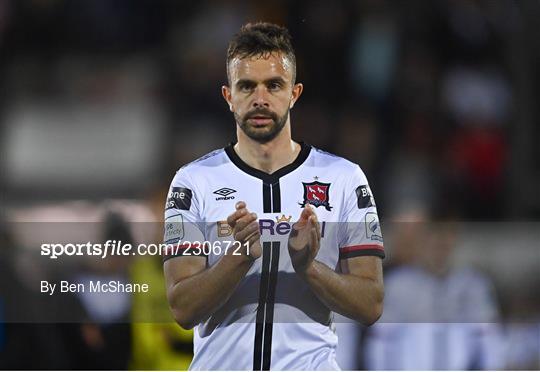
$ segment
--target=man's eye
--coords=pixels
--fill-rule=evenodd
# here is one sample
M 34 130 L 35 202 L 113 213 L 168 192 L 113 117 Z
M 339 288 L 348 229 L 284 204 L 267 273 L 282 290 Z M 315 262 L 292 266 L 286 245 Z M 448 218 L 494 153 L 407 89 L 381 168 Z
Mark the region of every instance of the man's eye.
M 240 91 L 243 92 L 248 92 L 252 90 L 252 86 L 250 85 L 241 85 L 239 88 Z
M 277 90 L 281 89 L 281 84 L 276 82 L 275 82 L 268 84 L 268 89 L 271 90 Z

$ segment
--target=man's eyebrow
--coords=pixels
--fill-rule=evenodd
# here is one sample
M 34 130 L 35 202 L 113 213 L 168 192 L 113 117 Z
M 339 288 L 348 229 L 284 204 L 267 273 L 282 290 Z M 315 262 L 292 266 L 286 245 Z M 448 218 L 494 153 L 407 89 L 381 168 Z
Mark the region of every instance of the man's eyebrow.
M 277 77 L 272 77 L 264 80 L 263 83 L 265 84 L 278 82 L 279 83 L 285 84 L 287 82 L 280 76 L 275 76 Z M 257 84 L 256 81 L 249 79 L 241 79 L 237 81 L 235 85 L 239 86 L 242 85 L 253 85 Z
M 247 79 L 241 79 L 237 81 L 235 85 L 239 86 L 242 85 L 254 85 L 257 83 L 253 80 Z
M 264 82 L 265 84 L 272 83 L 279 83 L 284 84 L 287 82 L 280 76 L 276 76 L 278 77 L 273 77 L 265 80 Z

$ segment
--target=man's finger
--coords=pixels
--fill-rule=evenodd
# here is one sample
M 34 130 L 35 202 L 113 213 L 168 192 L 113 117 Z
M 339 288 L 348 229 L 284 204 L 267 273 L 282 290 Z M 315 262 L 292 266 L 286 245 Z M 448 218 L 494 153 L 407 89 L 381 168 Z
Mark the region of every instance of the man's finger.
M 248 213 L 247 209 L 243 208 L 237 210 L 227 217 L 227 223 L 233 228 L 234 228 L 238 220 L 244 216 Z
M 257 228 L 257 230 L 252 234 L 246 238 L 247 243 L 248 241 L 249 246 L 251 246 L 258 242 L 261 236 L 259 228 Z
M 229 215 L 227 219 L 227 223 L 233 228 L 234 228 L 237 222 L 237 220 L 249 212 L 246 207 L 247 207 L 246 203 L 243 201 L 238 201 L 235 205 L 236 211 Z
M 306 220 L 306 222 L 310 215 L 314 214 L 314 212 L 312 207 L 310 204 L 306 204 L 306 205 L 302 211 L 301 215 L 300 216 L 300 220 Z
M 244 242 L 244 241 L 248 240 L 251 236 L 259 231 L 259 225 L 256 220 L 252 220 L 242 229 L 238 229 L 234 237 L 238 241 Z
M 316 228 L 311 228 L 310 235 L 310 242 L 309 246 L 311 251 L 312 256 L 315 257 L 318 251 L 319 240 L 317 230 Z
M 251 223 L 257 219 L 257 215 L 254 213 L 250 213 L 245 215 L 236 221 L 236 225 L 234 229 L 238 232 L 243 230 L 244 229 Z
M 302 211 L 297 222 L 293 224 L 293 229 L 297 230 L 301 229 L 305 226 L 308 221 L 309 217 L 313 212 L 310 205 L 308 204 L 307 204 Z
M 317 239 L 320 240 L 320 225 L 317 218 L 316 214 L 314 214 L 310 216 L 309 221 L 310 226 L 316 231 L 317 235 Z
M 248 235 L 244 238 L 244 242 L 248 242 L 249 244 L 253 244 L 260 239 L 260 230 L 257 222 L 256 224 L 253 231 Z

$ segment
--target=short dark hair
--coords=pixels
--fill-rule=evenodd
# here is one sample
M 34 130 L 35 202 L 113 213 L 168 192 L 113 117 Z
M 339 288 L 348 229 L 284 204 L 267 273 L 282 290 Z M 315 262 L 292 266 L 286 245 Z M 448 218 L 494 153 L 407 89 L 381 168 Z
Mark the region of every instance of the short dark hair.
M 289 31 L 284 27 L 274 24 L 266 22 L 259 22 L 255 23 L 248 23 L 243 25 L 238 33 L 234 35 L 229 44 L 227 55 L 227 76 L 230 83 L 229 68 L 229 63 L 235 58 L 245 58 L 257 56 L 267 56 L 274 52 L 281 52 L 289 59 L 293 68 L 293 72 L 292 80 L 294 84 L 296 73 L 296 59 Z

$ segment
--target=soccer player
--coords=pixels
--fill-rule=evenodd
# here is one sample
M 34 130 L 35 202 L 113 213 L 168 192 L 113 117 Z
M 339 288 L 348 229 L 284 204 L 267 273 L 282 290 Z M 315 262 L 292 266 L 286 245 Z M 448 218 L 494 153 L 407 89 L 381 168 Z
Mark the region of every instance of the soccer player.
M 222 93 L 236 121 L 237 142 L 207 155 L 181 168 L 173 179 L 166 204 L 165 217 L 165 241 L 169 246 L 164 264 L 169 304 L 176 321 L 185 328 L 194 328 L 194 356 L 190 369 L 272 370 L 339 370 L 335 358 L 336 336 L 332 326 L 332 311 L 368 325 L 373 323 L 381 316 L 383 303 L 382 259 L 384 255 L 381 232 L 374 200 L 366 178 L 358 165 L 291 138 L 290 112 L 302 93 L 303 85 L 296 82 L 296 61 L 289 34 L 285 28 L 270 23 L 256 23 L 243 26 L 230 42 L 227 57 L 228 86 L 222 86 Z

